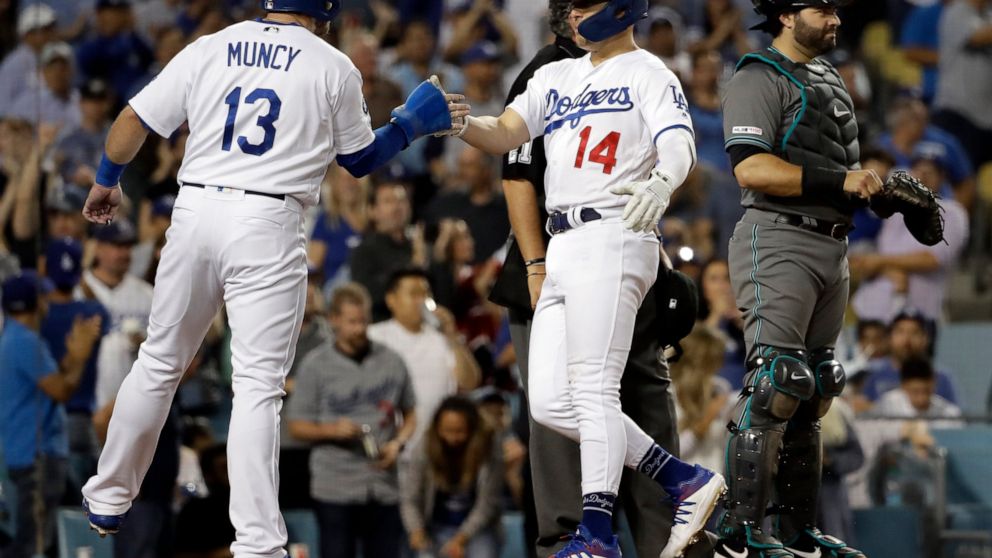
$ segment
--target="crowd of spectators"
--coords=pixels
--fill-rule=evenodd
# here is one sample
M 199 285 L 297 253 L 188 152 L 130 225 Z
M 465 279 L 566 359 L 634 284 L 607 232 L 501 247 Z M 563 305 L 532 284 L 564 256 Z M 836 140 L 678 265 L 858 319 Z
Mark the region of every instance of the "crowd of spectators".
M 310 208 L 307 221 L 309 280 L 306 314 L 283 409 L 282 505 L 312 509 L 319 520 L 323 558 L 395 556 L 405 544 L 427 557 L 495 557 L 507 534 L 498 529 L 502 510 L 526 510 L 526 432 L 517 431 L 521 406 L 505 312 L 487 300 L 510 228 L 500 187 L 499 160 L 456 141 L 428 137 L 415 143 L 377 175 L 357 180 L 335 164 L 327 169 L 320 206 Z M 0 278 L 4 281 L 0 353 L 0 433 L 3 466 L 19 497 L 6 506 L 29 511 L 39 490 L 45 503 L 78 505 L 78 488 L 93 472 L 119 387 L 134 361 L 148 323 L 157 264 L 169 224 L 188 131 L 181 127 L 168 138 L 150 137 L 124 175 L 125 211 L 111 226 L 89 227 L 80 213 L 115 113 L 189 43 L 237 21 L 263 16 L 258 0 L 0 0 Z M 988 234 L 992 171 L 992 0 L 864 0 L 844 9 L 841 47 L 826 59 L 838 67 L 855 101 L 861 127 L 862 165 L 881 174 L 907 169 L 941 196 L 947 242 L 930 248 L 915 243 L 899 218 L 882 221 L 866 209 L 859 212 L 850 241 L 852 343 L 844 348 L 849 388 L 824 423 L 824 526 L 852 543 L 845 481 L 867 483 L 880 458 L 902 442 L 923 452 L 934 444 L 927 423 L 960 424 L 954 374 L 933 362 L 933 347 L 945 321 L 948 283 L 965 258 L 988 257 L 986 244 L 968 239 Z M 700 318 L 672 372 L 684 458 L 720 470 L 727 417 L 745 373 L 742 321 L 730 287 L 726 245 L 742 209 L 723 143 L 720 93 L 741 54 L 766 45 L 769 38 L 754 31 L 750 0 L 652 0 L 648 18 L 637 25 L 637 41 L 681 76 L 694 124 L 699 163 L 674 198 L 661 226 L 666 252 L 700 286 Z M 464 93 L 476 114 L 500 114 L 514 76 L 549 38 L 544 2 L 525 0 L 349 0 L 326 37 L 358 66 L 373 126 L 380 126 L 418 83 L 436 73 L 449 91 Z M 225 512 L 229 490 L 223 441 L 230 407 L 230 335 L 222 311 L 212 326 L 183 383 L 128 526 L 136 535 L 114 540 L 117 556 L 223 556 L 234 535 Z M 0 555 L 18 558 L 53 549 L 52 517 L 19 512 L 12 542 L 0 531 Z M 861 428 L 858 421 L 872 416 L 895 420 L 891 428 Z

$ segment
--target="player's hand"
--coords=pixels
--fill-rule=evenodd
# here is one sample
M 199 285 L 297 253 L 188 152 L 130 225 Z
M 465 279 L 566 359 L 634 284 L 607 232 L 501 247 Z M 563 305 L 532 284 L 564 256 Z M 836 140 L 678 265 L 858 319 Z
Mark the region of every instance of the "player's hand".
M 544 282 L 546 278 L 546 269 L 544 265 L 536 265 L 528 268 L 527 271 L 528 275 L 527 280 L 530 299 L 532 309 L 536 309 L 536 306 L 540 297 Z
M 111 223 L 117 212 L 122 200 L 122 194 L 119 184 L 112 187 L 107 187 L 97 184 L 93 184 L 82 211 L 83 215 L 89 222 L 93 223 L 106 225 Z
M 396 462 L 400 452 L 400 444 L 394 440 L 386 443 L 380 449 L 380 457 L 376 463 L 376 467 L 382 470 L 386 470 L 393 466 Z
M 635 232 L 647 231 L 657 226 L 660 219 L 668 205 L 672 194 L 678 186 L 672 178 L 654 169 L 647 180 L 611 187 L 610 192 L 616 195 L 628 195 L 632 196 L 627 202 L 623 214 L 624 225 L 629 229 Z
M 843 188 L 844 192 L 855 195 L 863 199 L 868 199 L 873 195 L 881 191 L 883 183 L 875 170 L 859 170 L 849 171 L 846 176 Z
M 471 108 L 469 104 L 462 102 L 466 99 L 464 95 L 458 94 L 446 93 L 443 88 L 437 75 L 432 75 L 429 79 L 432 84 L 444 93 L 445 98 L 448 104 L 449 113 L 451 117 L 452 126 L 450 129 L 432 134 L 436 137 L 451 136 L 461 137 L 467 129 L 468 123 L 468 118 Z
M 360 438 L 362 434 L 362 430 L 360 426 L 349 419 L 345 418 L 341 418 L 334 422 L 325 424 L 325 434 L 328 439 L 339 441 L 348 441 Z

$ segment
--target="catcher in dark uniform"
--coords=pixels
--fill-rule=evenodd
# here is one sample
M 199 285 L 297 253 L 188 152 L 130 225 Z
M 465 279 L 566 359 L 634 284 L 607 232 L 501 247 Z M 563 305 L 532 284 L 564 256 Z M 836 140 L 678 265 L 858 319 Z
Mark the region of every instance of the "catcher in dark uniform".
M 835 48 L 840 21 L 836 9 L 841 0 L 753 0 L 757 11 L 767 19 L 757 27 L 775 37 L 770 48 L 743 56 L 725 93 L 723 106 L 726 147 L 742 192 L 742 204 L 746 210 L 729 243 L 731 275 L 737 303 L 745 315 L 748 375 L 731 425 L 727 453 L 728 508 L 719 526 L 718 557 L 803 558 L 813 556 L 863 558 L 864 554 L 816 528 L 816 515 L 822 463 L 819 421 L 843 389 L 846 376 L 833 351 L 842 325 L 849 292 L 847 238 L 854 210 L 869 203 L 883 217 L 900 211 L 916 239 L 931 245 L 942 238 L 939 208 L 927 189 L 907 175 L 897 174 L 885 186 L 874 171 L 860 170 L 857 123 L 851 98 L 838 72 L 819 56 Z M 761 529 L 768 513 L 775 515 L 771 534 Z

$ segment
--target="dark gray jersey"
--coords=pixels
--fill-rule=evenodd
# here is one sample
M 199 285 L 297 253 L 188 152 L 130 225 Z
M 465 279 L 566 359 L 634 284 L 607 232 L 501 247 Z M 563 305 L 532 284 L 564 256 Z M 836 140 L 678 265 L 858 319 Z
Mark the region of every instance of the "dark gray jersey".
M 859 149 L 857 139 L 858 130 L 852 101 L 835 69 L 827 63 L 818 59 L 808 64 L 794 64 L 772 48 L 744 56 L 726 90 L 723 100 L 725 147 L 729 149 L 736 144 L 754 146 L 776 155 L 796 165 L 847 170 L 858 168 Z M 742 193 L 742 206 L 809 216 L 830 221 L 847 221 L 860 202 L 844 194 L 813 192 L 796 197 L 779 197 L 745 189 Z

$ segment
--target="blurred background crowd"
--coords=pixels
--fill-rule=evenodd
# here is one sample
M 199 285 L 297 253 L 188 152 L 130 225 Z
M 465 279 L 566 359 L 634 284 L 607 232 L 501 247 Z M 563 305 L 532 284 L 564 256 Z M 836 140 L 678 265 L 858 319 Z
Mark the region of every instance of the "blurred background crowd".
M 0 0 L 0 275 L 5 313 L 0 340 L 0 556 L 227 557 L 234 532 L 228 520 L 225 440 L 230 412 L 230 330 L 219 314 L 181 387 L 123 537 L 97 542 L 79 532 L 79 486 L 94 470 L 118 388 L 134 360 L 147 325 L 158 258 L 169 226 L 188 130 L 149 140 L 122 177 L 126 215 L 109 226 L 89 227 L 80 212 L 116 112 L 190 42 L 235 22 L 262 15 L 257 0 Z M 326 171 L 321 204 L 308 217 L 310 279 L 304 324 L 283 410 L 281 495 L 294 556 L 363 556 L 512 557 L 528 556 L 534 539 L 528 473 L 527 422 L 504 310 L 487 300 L 510 228 L 500 182 L 500 161 L 457 141 L 429 138 L 416 142 L 380 174 L 358 180 L 334 165 Z M 845 396 L 822 421 L 825 458 L 821 527 L 876 556 L 992 556 L 992 490 L 986 480 L 992 458 L 990 367 L 992 328 L 992 0 L 862 0 L 842 10 L 841 46 L 828 57 L 844 77 L 859 113 L 863 166 L 884 175 L 906 169 L 941 195 L 947 241 L 930 249 L 916 244 L 898 217 L 884 222 L 864 209 L 850 238 L 851 306 L 839 347 L 849 377 Z M 728 413 L 745 374 L 742 320 L 732 295 L 726 258 L 728 239 L 741 212 L 738 190 L 723 145 L 720 93 L 741 54 L 766 46 L 769 38 L 754 31 L 750 0 L 653 0 L 648 17 L 637 25 L 637 41 L 679 74 L 688 97 L 700 162 L 676 195 L 661 224 L 664 246 L 676 267 L 697 281 L 701 302 L 698 322 L 671 369 L 683 458 L 722 471 Z M 382 125 L 417 83 L 436 73 L 449 91 L 464 92 L 476 115 L 499 115 L 514 77 L 549 38 L 544 0 L 347 0 L 327 39 L 358 66 L 374 127 Z

